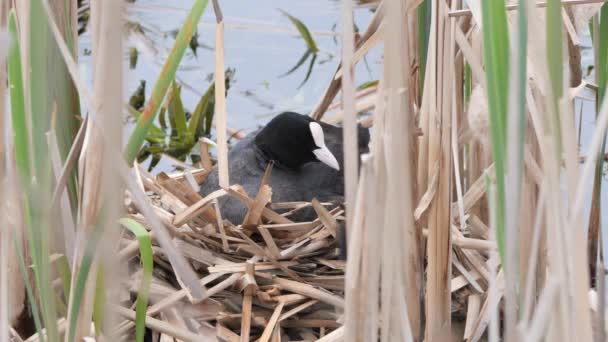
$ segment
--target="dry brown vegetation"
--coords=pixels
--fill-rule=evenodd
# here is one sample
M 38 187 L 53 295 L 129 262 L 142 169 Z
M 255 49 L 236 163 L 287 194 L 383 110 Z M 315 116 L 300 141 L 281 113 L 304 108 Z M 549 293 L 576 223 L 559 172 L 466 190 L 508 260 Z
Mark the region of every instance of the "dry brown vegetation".
M 215 50 L 215 128 L 221 189 L 203 198 L 197 191 L 214 164 L 207 142 L 200 141 L 201 162 L 174 173 L 151 175 L 131 158 L 157 112 L 206 2 L 197 0 L 142 114 L 124 156 L 121 152 L 122 72 L 122 0 L 90 1 L 94 87 L 84 84 L 75 62 L 76 0 L 50 6 L 45 0 L 20 1 L 0 1 L 0 24 L 3 30 L 18 22 L 15 36 L 21 45 L 0 55 L 9 70 L 9 89 L 0 88 L 0 122 L 14 124 L 0 127 L 0 203 L 0 341 L 143 340 L 146 326 L 149 339 L 164 341 L 445 341 L 449 340 L 480 341 L 605 341 L 605 270 L 601 245 L 601 188 L 604 139 L 608 122 L 608 101 L 604 101 L 608 76 L 608 9 L 602 0 L 495 1 L 427 0 L 383 0 L 371 5 L 376 12 L 362 35 L 353 34 L 351 0 L 342 0 L 342 59 L 311 117 L 345 126 L 346 204 L 330 210 L 322 202 L 273 203 L 271 187 L 263 181 L 257 194 L 249 194 L 228 178 L 223 39 L 224 24 L 220 1 L 212 1 L 216 19 Z M 353 70 L 365 54 L 383 42 L 383 73 L 378 85 L 357 91 Z M 581 38 L 590 22 L 592 28 L 595 80 L 583 77 L 581 67 Z M 238 199 L 250 208 L 243 223 L 224 220 L 217 200 L 225 195 Z M 88 111 L 86 119 L 74 118 L 65 146 L 59 123 L 79 98 Z M 356 122 L 372 129 L 370 152 L 357 161 Z M 583 101 L 595 103 L 593 129 L 581 131 L 582 114 L 573 110 Z M 57 96 L 35 86 L 38 77 L 48 82 L 64 79 L 70 91 Z M 13 68 L 21 61 L 24 69 L 39 66 L 39 52 L 57 62 L 61 69 L 36 69 L 42 76 Z M 313 207 L 318 218 L 310 222 L 292 222 L 289 214 L 307 207 Z M 340 261 L 337 240 L 345 223 L 348 242 L 348 261 Z M 42 15 L 50 24 L 41 28 L 31 24 Z M 53 123 L 36 131 L 38 121 L 45 118 Z M 9 3 L 16 5 L 16 17 L 9 17 Z M 10 114 L 2 105 L 10 95 Z M 33 45 L 37 38 L 52 47 Z M 8 76 L 0 72 L 0 86 Z

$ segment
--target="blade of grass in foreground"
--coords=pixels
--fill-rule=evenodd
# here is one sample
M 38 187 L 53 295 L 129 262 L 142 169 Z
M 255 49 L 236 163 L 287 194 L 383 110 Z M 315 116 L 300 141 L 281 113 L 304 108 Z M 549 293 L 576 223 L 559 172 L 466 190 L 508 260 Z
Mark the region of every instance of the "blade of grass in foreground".
M 419 5 L 417 9 L 418 29 L 418 41 L 419 57 L 420 79 L 420 94 L 422 95 L 424 84 L 426 65 L 428 45 L 429 34 L 430 26 L 430 20 L 431 0 L 423 0 Z
M 50 59 L 51 53 L 50 45 L 52 39 L 49 33 L 48 18 L 41 0 L 31 0 L 29 8 L 28 32 L 29 36 L 27 61 L 29 65 L 25 69 L 29 76 L 29 83 L 25 91 L 26 97 L 25 102 L 30 104 L 27 118 L 30 123 L 30 134 L 32 165 L 32 176 L 35 176 L 35 188 L 26 189 L 27 203 L 27 214 L 25 221 L 28 228 L 28 234 L 27 239 L 31 241 L 30 246 L 33 268 L 39 293 L 38 298 L 48 340 L 55 341 L 59 339 L 59 335 L 57 327 L 57 314 L 54 290 L 51 285 L 53 280 L 48 265 L 48 260 L 52 243 L 50 209 L 47 204 L 50 200 L 51 192 L 51 172 L 47 141 L 45 133 L 49 130 L 51 113 L 50 90 L 46 81 L 49 77 L 49 71 L 53 70 L 53 63 Z
M 48 106 L 49 89 L 47 89 L 45 80 L 48 75 L 49 63 L 47 63 L 50 50 L 48 47 L 49 42 L 47 19 L 41 0 L 30 0 L 29 41 L 29 63 L 28 70 L 30 77 L 29 87 L 30 87 L 29 97 L 31 112 L 31 135 L 33 159 L 33 170 L 37 172 L 38 182 L 46 185 L 50 175 L 50 170 L 46 167 L 48 163 L 48 148 L 44 134 L 48 129 L 50 121 L 50 112 Z
M 70 299 L 73 304 L 70 307 L 70 311 L 68 315 L 69 320 L 68 325 L 69 328 L 67 342 L 75 342 L 75 337 L 78 317 L 79 317 L 78 313 L 80 310 L 87 281 L 93 262 L 99 240 L 101 229 L 95 226 L 86 244 L 79 271 L 74 286 L 71 290 L 72 296 Z
M 504 0 L 495 0 L 493 1 L 482 1 L 482 15 L 484 26 L 483 31 L 483 46 L 484 60 L 486 64 L 486 71 L 487 91 L 493 159 L 495 163 L 496 181 L 496 193 L 497 197 L 496 206 L 496 240 L 500 256 L 504 266 L 505 258 L 505 185 L 504 180 L 506 156 L 505 146 L 506 127 L 509 66 L 509 46 L 506 10 Z
M 140 257 L 143 267 L 143 273 L 138 294 L 136 308 L 136 342 L 143 342 L 144 338 L 145 328 L 146 312 L 148 300 L 149 289 L 152 277 L 153 264 L 153 260 L 151 240 L 149 232 L 139 223 L 131 219 L 125 218 L 118 220 L 122 225 L 130 230 L 136 237 L 139 243 Z
M 30 166 L 29 151 L 28 132 L 26 124 L 26 118 L 24 88 L 23 81 L 19 39 L 17 30 L 16 15 L 14 9 L 9 12 L 9 26 L 10 44 L 8 52 L 8 69 L 10 96 L 15 153 L 16 164 L 22 187 L 26 187 L 30 180 Z
M 141 116 L 138 120 L 134 130 L 130 137 L 124 153 L 124 157 L 130 166 L 136 157 L 154 120 L 159 107 L 169 87 L 175 76 L 178 65 L 183 57 L 193 35 L 196 30 L 197 25 L 208 2 L 207 0 L 197 0 L 194 4 L 182 28 L 176 38 L 175 43 L 162 69 L 159 77 L 152 91 L 151 97 L 145 107 Z

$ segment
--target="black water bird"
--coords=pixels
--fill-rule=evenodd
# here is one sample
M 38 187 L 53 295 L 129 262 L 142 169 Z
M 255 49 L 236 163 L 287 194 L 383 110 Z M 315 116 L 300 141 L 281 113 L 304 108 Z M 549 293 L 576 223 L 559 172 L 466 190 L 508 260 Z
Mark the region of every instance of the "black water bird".
M 275 163 L 268 182 L 272 190 L 272 202 L 286 202 L 309 201 L 315 198 L 322 202 L 342 203 L 344 194 L 343 153 L 343 128 L 314 120 L 307 116 L 291 112 L 285 112 L 275 117 L 264 127 L 250 134 L 234 146 L 229 153 L 230 184 L 241 184 L 251 198 L 256 196 L 267 166 L 271 160 Z M 236 199 L 224 195 L 219 201 L 222 215 L 235 224 L 241 224 L 247 212 L 247 207 Z M 200 194 L 205 196 L 219 188 L 217 166 L 209 175 L 201 187 Z M 368 129 L 358 126 L 359 154 L 367 152 L 370 137 Z M 315 212 L 308 208 L 289 218 L 296 221 L 312 220 Z

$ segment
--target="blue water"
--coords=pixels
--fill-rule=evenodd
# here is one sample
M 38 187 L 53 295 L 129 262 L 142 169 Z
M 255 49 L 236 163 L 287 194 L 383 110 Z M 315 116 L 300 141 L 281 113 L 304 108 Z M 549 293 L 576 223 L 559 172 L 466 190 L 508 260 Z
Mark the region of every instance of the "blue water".
M 308 113 L 322 96 L 339 61 L 340 51 L 338 30 L 340 19 L 339 2 L 325 0 L 289 1 L 266 0 L 251 2 L 236 0 L 222 0 L 221 5 L 225 23 L 225 67 L 236 69 L 236 80 L 227 97 L 228 126 L 232 128 L 251 131 L 282 111 L 290 110 Z M 192 0 L 139 0 L 128 11 L 130 18 L 150 29 L 147 34 L 159 47 L 160 53 L 155 56 L 144 53 L 140 54 L 137 69 L 127 71 L 125 96 L 129 96 L 138 85 L 141 78 L 147 80 L 147 94 L 151 90 L 167 52 L 173 44 L 173 36 L 168 33 L 180 27 L 191 5 Z M 177 75 L 179 80 L 186 84 L 183 93 L 186 107 L 193 109 L 201 95 L 208 88 L 207 76 L 214 71 L 215 17 L 210 2 L 198 27 L 199 41 L 208 48 L 199 48 L 196 56 L 189 50 Z M 298 90 L 298 86 L 305 77 L 308 62 L 292 74 L 284 77 L 279 77 L 294 66 L 307 49 L 305 42 L 300 38 L 291 22 L 278 9 L 283 10 L 298 18 L 308 27 L 321 51 L 318 56 L 309 80 Z M 376 50 L 357 70 L 357 84 L 379 78 L 380 54 Z M 364 31 L 373 13 L 364 7 L 355 11 L 355 24 Z M 134 45 L 127 41 L 127 47 Z

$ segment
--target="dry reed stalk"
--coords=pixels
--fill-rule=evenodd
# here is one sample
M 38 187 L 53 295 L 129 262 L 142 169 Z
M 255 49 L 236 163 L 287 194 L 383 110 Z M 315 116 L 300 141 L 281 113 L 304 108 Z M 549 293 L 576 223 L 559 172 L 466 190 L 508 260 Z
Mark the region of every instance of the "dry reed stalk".
M 473 294 L 468 297 L 467 314 L 465 330 L 463 340 L 469 341 L 471 336 L 473 327 L 473 323 L 477 320 L 480 310 L 481 300 L 480 296 L 477 294 Z
M 507 144 L 506 149 L 506 162 L 504 182 L 505 186 L 505 209 L 507 214 L 504 221 L 505 236 L 505 253 L 502 267 L 506 269 L 505 284 L 505 337 L 507 341 L 515 341 L 521 338 L 519 332 L 515 329 L 518 318 L 518 299 L 523 278 L 520 272 L 520 258 L 522 238 L 529 239 L 528 235 L 519 235 L 524 217 L 520 215 L 521 211 L 524 176 L 524 150 L 525 120 L 526 115 L 525 102 L 527 67 L 526 63 L 528 27 L 526 15 L 525 8 L 520 10 L 515 18 L 511 17 L 511 32 L 514 32 L 509 57 L 509 71 L 511 75 L 508 81 L 508 113 L 506 125 Z M 523 64 L 519 57 L 523 55 Z M 524 51 L 520 51 L 523 47 Z
M 242 224 L 245 228 L 257 226 L 260 222 L 263 210 L 271 200 L 272 195 L 272 191 L 270 187 L 263 181 L 261 186 L 251 206 L 250 205 L 247 212 Z
M 226 101 L 224 57 L 224 25 L 223 18 L 218 1 L 213 1 L 214 9 L 216 17 L 215 40 L 215 87 L 214 96 L 215 94 L 215 111 L 214 118 L 217 137 L 218 159 L 218 170 L 220 187 L 226 189 L 230 186 L 228 164 L 228 154 L 226 124 Z
M 529 324 L 523 336 L 526 336 L 529 341 L 542 341 L 549 323 L 548 321 L 552 318 L 551 311 L 556 303 L 558 292 L 560 285 L 558 281 L 554 278 L 548 278 L 544 288 L 539 298 L 535 315 Z
M 427 322 L 426 339 L 430 341 L 442 341 L 448 338 L 450 331 L 450 301 L 449 276 L 451 272 L 450 250 L 451 246 L 450 220 L 451 194 L 451 167 L 452 163 L 450 149 L 451 101 L 450 96 L 452 88 L 453 66 L 453 42 L 450 35 L 451 30 L 447 17 L 447 7 L 444 1 L 432 2 L 432 13 L 430 45 L 436 46 L 429 51 L 426 75 L 429 80 L 424 89 L 422 113 L 428 116 L 428 121 L 432 123 L 428 128 L 428 168 L 438 162 L 440 166 L 440 173 L 438 182 L 437 192 L 429 208 L 428 217 L 429 237 L 427 241 L 427 253 L 428 257 L 426 303 Z
M 461 230 L 464 230 L 466 221 L 463 202 L 463 189 L 464 183 L 462 175 L 464 175 L 463 154 L 459 151 L 458 138 L 458 134 L 459 128 L 464 121 L 464 107 L 462 103 L 464 101 L 463 88 L 456 85 L 463 84 L 463 59 L 462 55 L 457 55 L 454 73 L 455 77 L 453 78 L 455 93 L 452 99 L 452 109 L 451 118 L 452 122 L 451 135 L 451 139 L 450 143 L 452 152 L 454 175 L 455 179 L 456 195 L 458 210 L 452 213 L 453 217 L 457 211 Z M 455 24 L 455 20 L 451 20 L 452 32 L 461 29 Z
M 376 321 L 372 321 L 375 325 L 371 327 L 362 324 L 364 319 L 361 308 L 368 304 L 363 301 L 369 298 L 364 291 L 364 284 L 361 278 L 362 265 L 365 261 L 362 254 L 363 251 L 374 251 L 374 248 L 363 248 L 363 242 L 371 243 L 373 240 L 364 238 L 364 205 L 368 205 L 369 202 L 364 196 L 366 190 L 370 188 L 371 182 L 367 181 L 369 174 L 371 177 L 371 163 L 368 158 L 364 157 L 362 161 L 360 182 L 358 190 L 355 212 L 353 224 L 348 236 L 347 259 L 345 285 L 345 316 L 343 330 L 342 334 L 350 341 L 364 340 L 372 333 L 377 341 L 377 332 Z M 376 305 L 369 305 L 370 320 L 374 318 L 378 310 Z M 367 279 L 375 280 L 377 278 L 375 273 L 371 274 L 367 273 L 369 277 Z M 372 294 L 375 294 L 374 288 L 371 288 Z M 376 281 L 375 287 L 379 286 Z
M 405 105 L 410 97 L 404 76 L 409 74 L 409 63 L 402 61 L 410 57 L 407 44 L 408 27 L 404 25 L 407 5 L 396 1 L 384 3 L 388 10 L 385 20 L 386 30 L 385 41 L 386 54 L 384 79 L 379 88 L 375 113 L 371 155 L 363 163 L 353 230 L 350 234 L 346 284 L 347 305 L 345 325 L 345 340 L 378 340 L 379 327 L 382 340 L 404 339 L 411 340 L 420 338 L 420 287 L 422 283 L 417 277 L 421 275 L 420 254 L 420 232 L 414 227 L 412 196 L 413 190 L 406 174 L 405 178 L 400 172 L 411 170 L 408 153 L 413 129 L 413 118 L 407 114 L 409 107 Z M 379 232 L 372 232 L 371 225 L 381 228 Z M 379 320 L 380 308 L 385 319 Z M 394 135 L 393 130 L 402 132 Z M 401 228 L 404 221 L 406 229 Z
M 355 99 L 355 80 L 354 67 L 355 61 L 353 57 L 355 48 L 353 9 L 352 0 L 341 0 L 342 53 L 342 58 L 341 63 L 345 69 L 342 78 L 342 103 L 344 114 L 344 118 L 343 123 L 344 131 L 343 135 L 345 194 L 346 205 L 347 227 L 353 222 L 357 182 L 358 176 L 358 139 L 356 117 L 355 107 L 354 103 Z
M 56 176 L 57 179 L 55 184 L 55 188 L 52 195 L 50 203 L 50 208 L 55 208 L 62 194 L 65 190 L 66 183 L 69 176 L 75 166 L 77 161 L 79 158 L 82 151 L 86 129 L 88 125 L 88 116 L 82 123 L 75 138 L 61 170 Z
M 222 248 L 224 252 L 229 252 L 230 248 L 227 240 L 226 231 L 224 225 L 223 220 L 221 216 L 219 205 L 217 200 L 215 200 L 213 204 L 216 214 L 217 221 L 216 221 L 219 232 L 221 236 L 222 244 Z
M 252 315 L 252 297 L 257 290 L 257 285 L 254 278 L 255 270 L 255 264 L 251 262 L 247 262 L 243 276 L 244 284 L 244 293 L 242 305 L 241 333 L 240 342 L 248 342 L 249 340 L 250 331 Z
M 281 301 L 277 307 L 275 309 L 270 319 L 268 324 L 264 330 L 262 335 L 259 340 L 261 342 L 267 342 L 269 341 L 274 330 L 275 329 L 279 329 L 274 327 L 278 322 L 281 313 L 284 305 L 284 302 Z
M 542 187 L 538 196 L 538 206 L 536 207 L 535 220 L 532 230 L 533 234 L 530 244 L 530 252 L 527 260 L 528 264 L 524 274 L 527 276 L 524 278 L 523 297 L 522 306 L 520 311 L 521 315 L 520 322 L 527 322 L 531 314 L 531 309 L 537 292 L 535 286 L 535 282 L 538 286 L 538 278 L 536 274 L 545 272 L 539 256 L 542 252 L 541 247 L 542 233 L 544 229 L 543 224 L 543 214 L 545 207 L 545 197 L 544 190 Z
M 377 304 L 380 299 L 381 270 L 382 262 L 383 235 L 376 233 L 370 229 L 363 229 L 362 240 L 363 247 L 357 248 L 363 252 L 360 273 L 362 279 L 361 302 L 360 306 L 369 308 L 368 314 L 361 313 L 360 323 L 365 327 L 361 335 L 366 340 L 377 340 L 379 332 L 378 322 L 380 317 L 380 309 Z M 372 154 L 367 158 L 366 175 L 362 176 L 360 199 L 363 203 L 359 204 L 360 208 L 357 212 L 360 223 L 360 230 L 373 223 L 379 227 L 384 227 L 384 213 L 382 209 L 386 204 L 386 183 L 382 181 L 386 175 L 386 162 L 384 156 L 384 147 L 383 134 L 372 134 Z M 384 84 L 381 80 L 375 116 L 377 132 L 383 132 L 385 128 L 385 114 L 386 108 Z M 347 325 L 349 333 L 351 328 Z M 373 158 L 376 154 L 379 158 Z
M 386 5 L 387 11 L 385 19 L 387 28 L 385 53 L 384 82 L 387 103 L 384 122 L 386 170 L 386 196 L 384 242 L 387 251 L 402 251 L 396 254 L 393 266 L 386 258 L 383 267 L 383 287 L 392 288 L 395 293 L 386 295 L 383 289 L 383 309 L 390 303 L 406 303 L 408 321 L 406 325 L 411 327 L 411 337 L 415 340 L 420 340 L 422 333 L 422 270 L 421 245 L 422 235 L 414 223 L 413 210 L 414 206 L 413 201 L 414 189 L 412 179 L 414 179 L 414 166 L 411 162 L 413 158 L 413 129 L 415 125 L 414 115 L 407 104 L 411 99 L 410 89 L 410 59 L 412 52 L 407 43 L 409 35 L 408 18 L 414 17 L 412 13 L 407 11 L 413 2 L 389 1 Z M 383 331 L 383 338 L 406 338 L 409 333 L 402 330 L 403 322 L 396 320 L 393 327 L 394 331 Z M 392 285 L 385 284 L 384 277 L 386 271 L 392 273 L 395 278 Z M 397 308 L 393 306 L 391 316 L 399 317 Z M 403 278 L 394 276 L 405 270 Z

